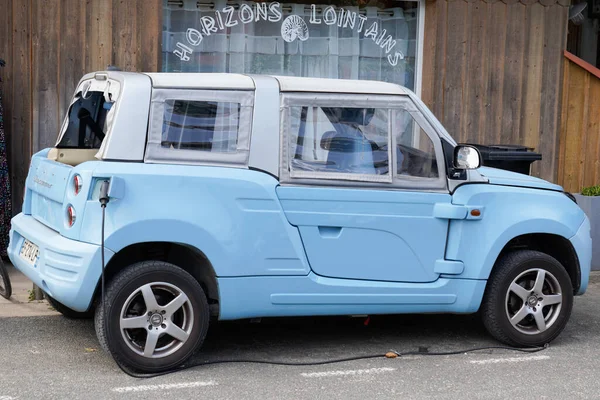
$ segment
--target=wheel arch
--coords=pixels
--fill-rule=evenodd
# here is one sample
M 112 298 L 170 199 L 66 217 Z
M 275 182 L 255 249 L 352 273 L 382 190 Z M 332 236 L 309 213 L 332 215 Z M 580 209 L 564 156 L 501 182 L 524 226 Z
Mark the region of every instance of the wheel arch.
M 546 254 L 556 259 L 566 270 L 571 280 L 574 294 L 578 292 L 581 284 L 581 272 L 579 260 L 576 252 L 571 242 L 561 235 L 549 233 L 530 233 L 517 236 L 513 238 L 503 247 L 495 261 L 492 271 L 497 267 L 499 261 L 505 255 L 510 252 L 520 250 L 535 250 Z
M 219 290 L 215 271 L 212 264 L 205 254 L 199 249 L 186 244 L 171 242 L 157 241 L 155 242 L 144 242 L 128 245 L 116 253 L 105 266 L 105 285 L 107 285 L 116 274 L 124 268 L 135 263 L 152 260 L 168 262 L 181 268 L 192 275 L 198 282 L 205 292 L 212 316 L 219 316 Z M 101 295 L 101 280 L 98 280 L 90 308 L 94 308 Z

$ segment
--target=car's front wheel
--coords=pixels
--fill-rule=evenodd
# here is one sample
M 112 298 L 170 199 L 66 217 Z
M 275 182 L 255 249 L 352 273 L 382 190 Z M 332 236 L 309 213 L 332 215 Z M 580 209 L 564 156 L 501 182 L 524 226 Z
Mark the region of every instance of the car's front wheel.
M 202 287 L 190 274 L 180 268 L 166 262 L 148 261 L 133 265 L 123 270 L 112 279 L 106 290 L 105 302 L 97 307 L 95 318 L 96 333 L 102 347 L 110 352 L 117 362 L 125 367 L 138 372 L 160 372 L 174 368 L 187 360 L 202 343 L 206 335 L 209 321 L 209 307 Z
M 485 327 L 498 340 L 511 346 L 542 346 L 558 337 L 568 322 L 573 304 L 573 290 L 570 278 L 564 267 L 555 259 L 547 254 L 530 250 L 522 250 L 506 254 L 498 263 L 490 277 L 483 300 L 481 313 Z

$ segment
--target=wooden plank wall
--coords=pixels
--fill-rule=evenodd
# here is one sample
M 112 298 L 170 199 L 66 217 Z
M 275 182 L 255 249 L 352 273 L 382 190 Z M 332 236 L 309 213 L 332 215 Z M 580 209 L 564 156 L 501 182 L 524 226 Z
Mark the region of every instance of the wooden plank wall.
M 566 44 L 569 0 L 426 0 L 423 81 L 422 98 L 457 141 L 485 144 L 517 144 L 532 147 L 544 158 L 533 163 L 532 174 L 556 182 L 562 79 L 562 55 Z
M 560 153 L 558 171 L 558 182 L 571 192 L 579 192 L 584 187 L 596 185 L 600 185 L 600 70 L 571 54 L 565 51 L 564 64 L 564 78 L 560 140 Z
M 31 153 L 54 144 L 70 98 L 79 79 L 87 72 L 104 69 L 109 65 L 115 65 L 126 71 L 161 71 L 162 19 L 162 0 L 0 0 L 0 58 L 4 58 L 8 65 L 0 70 L 0 76 L 3 81 L 0 85 L 3 99 L 5 132 L 7 136 L 14 213 L 19 212 Z

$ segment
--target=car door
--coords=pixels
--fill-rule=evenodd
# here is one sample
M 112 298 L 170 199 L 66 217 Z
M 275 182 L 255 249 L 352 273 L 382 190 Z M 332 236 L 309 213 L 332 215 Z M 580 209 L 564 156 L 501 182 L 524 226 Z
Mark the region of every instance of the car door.
M 446 187 L 441 145 L 432 128 L 407 96 L 386 96 L 378 97 L 353 95 L 348 98 L 320 96 L 317 102 L 314 97 L 297 95 L 283 100 L 284 112 L 282 120 L 285 146 L 282 162 L 282 183 L 276 190 L 288 221 L 299 230 L 311 268 L 316 274 L 326 277 L 350 279 L 407 282 L 430 282 L 436 280 L 442 269 L 449 221 L 435 215 L 452 201 Z

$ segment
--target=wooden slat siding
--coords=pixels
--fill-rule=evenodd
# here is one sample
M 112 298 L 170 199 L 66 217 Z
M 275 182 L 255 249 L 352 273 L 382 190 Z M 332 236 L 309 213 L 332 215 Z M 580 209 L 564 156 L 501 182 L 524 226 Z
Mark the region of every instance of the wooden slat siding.
M 32 114 L 31 109 L 32 91 L 31 62 L 32 0 L 14 0 L 12 4 L 12 19 L 13 29 L 12 54 L 9 56 L 14 67 L 12 75 L 12 90 L 10 94 L 12 103 L 11 140 L 11 165 L 12 187 L 13 213 L 20 212 L 21 207 L 25 181 L 28 171 L 30 157 L 32 153 L 32 142 L 31 138 L 32 128 Z
M 71 98 L 78 82 L 84 74 L 86 25 L 85 22 L 85 2 L 78 0 L 63 0 L 61 4 L 61 14 L 60 35 L 61 40 L 60 47 L 59 76 L 59 98 L 60 102 L 59 113 L 59 128 L 66 113 Z
M 137 40 L 138 46 L 137 52 L 138 56 L 138 70 L 146 72 L 161 71 L 162 55 L 162 34 L 163 12 L 163 4 L 162 0 L 138 0 L 137 13 L 138 11 L 138 20 L 142 22 L 138 26 L 137 32 L 138 38 Z
M 502 129 L 500 139 L 501 143 L 506 144 L 516 144 L 520 142 L 521 109 L 522 99 L 522 89 L 524 77 L 523 72 L 523 68 L 525 44 L 525 40 L 527 29 L 526 17 L 527 13 L 526 7 L 520 3 L 507 5 L 507 28 L 505 58 L 503 102 Z
M 472 0 L 464 0 L 466 3 L 466 14 L 463 21 L 465 38 L 464 55 L 464 66 L 462 72 L 462 77 L 461 81 L 462 85 L 462 105 L 460 111 L 462 115 L 460 115 L 461 126 L 456 138 L 460 142 L 467 142 L 467 133 L 470 129 L 467 125 L 469 122 L 469 109 L 471 105 L 467 98 L 470 91 L 470 87 L 472 83 L 472 79 L 467 79 L 468 76 L 472 76 L 470 59 L 471 61 L 471 45 L 474 41 L 473 38 L 469 38 L 472 25 L 473 4 Z
M 33 77 L 32 112 L 33 125 L 32 136 L 32 148 L 34 152 L 54 145 L 59 129 L 59 91 L 60 83 L 58 79 L 59 75 L 60 55 L 59 47 L 60 39 L 59 30 L 60 22 L 60 0 L 46 0 L 43 7 L 33 7 L 32 11 L 33 17 L 32 53 Z
M 543 50 L 545 30 L 544 21 L 545 7 L 538 3 L 530 6 L 527 11 L 528 25 L 526 56 L 526 63 L 524 71 L 526 78 L 524 79 L 523 108 L 523 115 L 520 142 L 527 146 L 538 150 L 540 138 L 539 136 L 540 128 L 541 95 L 542 85 L 543 57 Z M 537 176 L 540 174 L 539 163 L 533 163 L 531 170 L 531 174 Z
M 586 161 L 591 155 L 587 148 L 588 142 L 588 124 L 590 109 L 589 111 L 590 79 L 590 73 L 585 73 L 583 80 L 583 91 L 584 95 L 582 108 L 583 110 L 581 125 L 581 133 L 579 154 L 578 167 L 578 187 L 584 187 L 584 181 Z
M 12 73 L 14 66 L 12 59 L 12 39 L 13 35 L 12 28 L 12 0 L 6 0 L 2 5 L 4 9 L 0 16 L 0 58 L 4 59 L 6 63 L 5 67 L 0 68 L 0 77 L 2 81 L 0 84 L 0 90 L 2 99 L 4 132 L 6 141 L 7 159 L 9 167 L 9 174 L 12 174 L 12 168 L 13 158 L 10 150 L 12 143 L 12 102 L 11 98 L 12 94 Z
M 85 71 L 89 71 L 102 70 L 106 69 L 108 65 L 112 64 L 113 27 L 112 18 L 112 0 L 88 0 L 86 4 L 86 38 L 85 42 L 86 46 Z
M 568 115 L 568 109 L 567 105 L 569 100 L 570 70 L 570 62 L 565 58 L 563 64 L 563 83 L 562 88 L 561 111 L 560 128 L 559 141 L 558 170 L 557 174 L 558 176 L 557 180 L 559 184 L 564 183 L 564 176 L 566 160 L 566 146 Z
M 543 64 L 542 73 L 541 101 L 540 114 L 539 143 L 536 151 L 542 154 L 542 160 L 534 162 L 532 170 L 538 172 L 540 178 L 556 182 L 558 174 L 559 144 L 559 134 L 560 128 L 559 121 L 562 86 L 562 75 L 563 71 L 562 52 L 565 46 L 568 9 L 559 5 L 555 5 L 546 8 L 544 18 Z
M 468 34 L 470 39 L 470 49 L 468 54 L 467 67 L 467 84 L 465 89 L 466 113 L 465 117 L 466 121 L 464 130 L 463 141 L 479 143 L 483 140 L 484 132 L 484 114 L 483 105 L 485 101 L 487 76 L 486 78 L 487 50 L 486 42 L 487 36 L 485 32 L 488 27 L 488 8 L 486 3 L 482 2 L 475 2 L 468 5 L 471 9 L 471 14 L 468 22 L 470 26 Z
M 138 23 L 137 16 L 139 8 L 135 1 L 127 0 L 112 0 L 112 23 L 113 27 L 112 48 L 112 59 L 114 64 L 124 71 L 132 71 L 137 70 L 138 64 L 137 59 L 139 46 L 138 41 L 139 36 L 137 34 Z
M 600 184 L 600 113 L 596 110 L 600 110 L 600 80 L 592 79 L 590 108 L 592 111 L 590 121 L 589 134 L 595 138 L 596 143 L 595 148 L 590 146 L 591 149 L 595 150 L 594 165 L 594 178 L 592 185 Z
M 600 163 L 600 81 L 592 75 L 588 75 L 589 82 L 588 91 L 588 111 L 587 124 L 583 126 L 587 136 L 585 152 L 585 163 L 583 167 L 584 176 L 583 181 L 583 187 L 593 186 L 600 183 L 600 173 L 599 169 Z
M 583 187 L 600 184 L 600 70 L 565 52 L 564 65 L 563 98 L 560 143 L 560 153 L 558 173 L 558 182 L 567 190 L 573 192 L 580 192 Z
M 490 64 L 490 47 L 491 39 L 489 34 L 487 34 L 488 30 L 491 29 L 492 23 L 490 13 L 493 5 L 485 2 L 482 6 L 482 16 L 485 20 L 481 34 L 485 39 L 481 41 L 483 48 L 482 54 L 481 73 L 482 85 L 480 95 L 480 120 L 477 135 L 475 141 L 478 143 L 482 143 L 487 136 L 486 125 L 486 121 L 488 117 L 489 105 L 488 97 L 489 89 L 489 73 L 491 65 Z
M 444 0 L 436 0 L 437 22 L 435 47 L 436 47 L 434 70 L 434 96 L 432 106 L 432 112 L 439 120 L 443 120 L 444 114 L 445 84 L 446 56 L 447 48 L 448 12 L 448 3 Z M 426 31 L 430 27 L 425 27 Z M 425 54 L 425 58 L 430 55 Z
M 425 52 L 424 66 L 434 65 L 423 73 L 425 77 L 433 69 L 433 88 L 426 87 L 423 98 L 457 141 L 527 145 L 542 153 L 543 159 L 532 164 L 532 174 L 556 182 L 558 165 L 561 99 L 562 95 L 562 53 L 566 44 L 568 7 L 557 4 L 557 0 L 435 0 L 435 6 L 428 0 L 427 10 L 435 16 L 425 15 L 428 21 L 435 19 L 436 27 L 426 26 L 426 38 L 435 37 L 436 44 L 425 43 L 436 51 Z
M 461 0 L 448 2 L 447 50 L 445 60 L 444 104 L 442 121 L 446 129 L 456 140 L 460 140 L 463 123 L 462 119 L 463 97 L 463 87 L 465 78 L 467 33 L 465 21 L 467 14 L 467 3 Z
M 504 77 L 507 25 L 507 7 L 503 2 L 499 1 L 489 5 L 490 27 L 488 31 L 490 45 L 488 49 L 489 67 L 487 74 L 488 86 L 486 96 L 486 109 L 485 134 L 484 138 L 480 139 L 482 144 L 491 143 L 501 143 L 503 107 Z
M 13 212 L 18 213 L 21 207 L 23 190 L 31 156 L 34 151 L 54 143 L 75 86 L 84 73 L 105 68 L 110 64 L 115 64 L 113 56 L 125 61 L 128 70 L 147 71 L 161 71 L 162 9 L 162 0 L 128 0 L 118 6 L 118 10 L 113 10 L 113 0 L 0 0 L 0 57 L 7 59 L 7 66 L 0 71 L 4 82 L 0 85 L 3 95 L 4 125 L 6 134 L 13 206 Z M 122 32 L 126 33 L 117 39 L 113 47 L 113 30 Z M 113 18 L 115 12 L 121 16 L 114 25 Z M 135 25 L 130 25 L 132 20 L 136 20 Z
M 584 84 L 586 73 L 582 68 L 569 66 L 569 80 L 567 110 L 566 136 L 565 151 L 565 161 L 563 174 L 563 181 L 568 184 L 570 188 L 579 187 L 580 177 L 581 139 L 582 135 L 584 111 L 583 106 L 586 97 Z
M 431 109 L 433 109 L 434 97 L 434 84 L 435 70 L 434 70 L 436 55 L 436 38 L 438 26 L 437 23 L 437 6 L 439 2 L 436 0 L 426 0 L 425 11 L 425 24 L 423 50 L 424 56 L 423 60 L 422 81 L 421 98 L 426 105 Z

